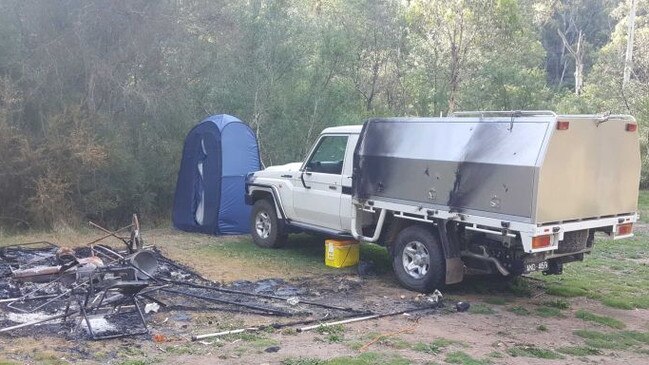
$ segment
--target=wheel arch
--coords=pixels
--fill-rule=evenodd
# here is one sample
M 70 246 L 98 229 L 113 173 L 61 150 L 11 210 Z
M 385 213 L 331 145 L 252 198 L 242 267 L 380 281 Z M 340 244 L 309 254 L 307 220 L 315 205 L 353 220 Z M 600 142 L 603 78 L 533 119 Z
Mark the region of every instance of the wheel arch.
M 254 205 L 255 202 L 261 199 L 266 199 L 272 202 L 276 210 L 277 215 L 279 219 L 286 220 L 286 215 L 282 206 L 282 203 L 278 193 L 276 192 L 274 187 L 268 185 L 264 185 L 250 184 L 247 189 L 247 199 L 250 205 Z

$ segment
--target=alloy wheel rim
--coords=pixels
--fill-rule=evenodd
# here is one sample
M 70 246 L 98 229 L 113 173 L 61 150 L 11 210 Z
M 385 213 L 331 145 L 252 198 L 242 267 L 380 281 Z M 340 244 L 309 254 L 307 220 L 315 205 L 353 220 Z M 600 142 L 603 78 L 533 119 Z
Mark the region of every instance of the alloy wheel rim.
M 259 212 L 256 217 L 255 224 L 256 233 L 260 238 L 265 239 L 269 237 L 271 232 L 271 222 L 269 214 L 266 212 Z
M 430 255 L 425 245 L 418 241 L 414 241 L 407 243 L 403 251 L 402 258 L 402 262 L 404 270 L 409 276 L 415 279 L 422 279 L 428 272 L 430 268 Z

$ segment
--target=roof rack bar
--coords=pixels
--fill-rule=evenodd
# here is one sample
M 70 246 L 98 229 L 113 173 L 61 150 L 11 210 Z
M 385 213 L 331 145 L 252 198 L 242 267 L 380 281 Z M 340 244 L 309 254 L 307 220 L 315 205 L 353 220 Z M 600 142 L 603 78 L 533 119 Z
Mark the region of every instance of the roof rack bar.
M 460 111 L 451 113 L 450 116 L 455 117 L 464 117 L 477 116 L 482 118 L 485 117 L 510 117 L 533 116 L 548 116 L 557 117 L 557 114 L 555 112 L 548 110 L 534 110 L 530 111 L 522 110 L 513 110 L 511 111 Z
M 627 114 L 566 114 L 564 115 L 560 115 L 560 117 L 574 119 L 587 119 L 608 120 L 622 120 L 627 121 L 636 122 L 635 117 Z

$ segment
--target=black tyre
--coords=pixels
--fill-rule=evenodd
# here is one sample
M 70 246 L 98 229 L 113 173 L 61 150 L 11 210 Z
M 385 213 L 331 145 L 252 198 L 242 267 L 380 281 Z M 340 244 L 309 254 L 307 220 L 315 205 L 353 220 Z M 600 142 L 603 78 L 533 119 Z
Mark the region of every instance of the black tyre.
M 273 203 L 265 199 L 260 199 L 255 202 L 252 210 L 250 222 L 250 229 L 253 240 L 256 245 L 266 248 L 277 248 L 282 246 L 286 243 L 287 236 L 278 217 Z
M 445 282 L 445 262 L 442 248 L 433 232 L 425 227 L 414 225 L 403 229 L 397 236 L 394 242 L 393 269 L 400 283 L 407 288 L 418 292 L 427 293 L 442 287 Z

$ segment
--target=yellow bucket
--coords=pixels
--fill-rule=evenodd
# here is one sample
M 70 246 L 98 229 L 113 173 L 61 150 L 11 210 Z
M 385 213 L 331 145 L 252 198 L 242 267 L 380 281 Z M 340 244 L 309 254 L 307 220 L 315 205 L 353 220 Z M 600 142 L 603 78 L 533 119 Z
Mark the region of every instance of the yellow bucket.
M 339 268 L 352 266 L 358 264 L 359 258 L 359 244 L 357 241 L 347 240 L 343 241 L 335 240 L 325 240 L 325 264 L 330 267 Z

